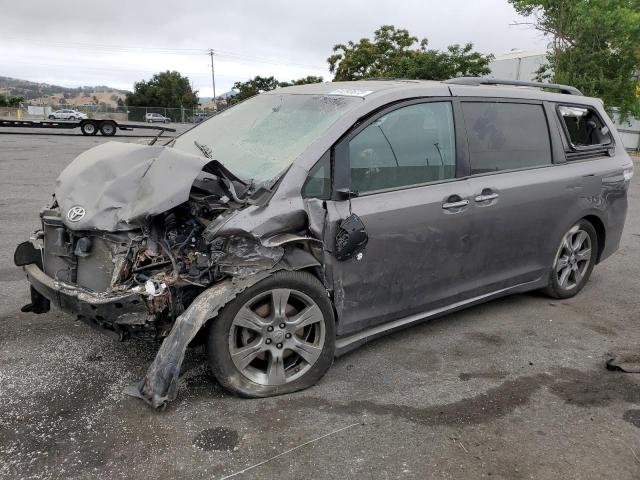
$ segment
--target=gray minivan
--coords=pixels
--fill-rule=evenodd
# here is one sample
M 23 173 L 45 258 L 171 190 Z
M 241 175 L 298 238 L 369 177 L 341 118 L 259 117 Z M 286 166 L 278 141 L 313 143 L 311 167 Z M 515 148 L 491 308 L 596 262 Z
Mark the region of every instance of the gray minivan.
M 582 290 L 594 267 L 618 249 L 627 209 L 627 191 L 634 167 L 599 99 L 585 97 L 569 86 L 464 78 L 442 82 L 399 80 L 325 83 L 284 88 L 259 95 L 222 112 L 162 146 L 108 142 L 83 153 L 64 170 L 56 181 L 54 201 L 41 212 L 42 228 L 16 249 L 15 264 L 23 266 L 31 286 L 31 302 L 22 310 L 45 314 L 53 304 L 119 339 L 139 335 L 163 342 L 144 379 L 128 391 L 156 407 L 174 398 L 185 348 L 196 341 L 206 342 L 212 371 L 223 387 L 240 396 L 259 397 L 296 391 L 314 384 L 327 371 L 334 357 L 389 331 L 508 294 L 540 289 L 557 298 L 568 298 Z

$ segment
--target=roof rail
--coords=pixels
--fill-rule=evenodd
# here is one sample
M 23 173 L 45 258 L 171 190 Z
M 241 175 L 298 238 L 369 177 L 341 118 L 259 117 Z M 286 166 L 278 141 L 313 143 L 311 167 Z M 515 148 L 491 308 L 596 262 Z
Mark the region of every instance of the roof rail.
M 564 94 L 583 96 L 582 92 L 576 88 L 571 86 L 559 84 L 526 81 L 493 79 L 489 78 L 471 77 L 457 77 L 445 81 L 444 83 L 464 85 L 503 85 L 520 86 L 540 88 L 547 88 L 557 90 Z

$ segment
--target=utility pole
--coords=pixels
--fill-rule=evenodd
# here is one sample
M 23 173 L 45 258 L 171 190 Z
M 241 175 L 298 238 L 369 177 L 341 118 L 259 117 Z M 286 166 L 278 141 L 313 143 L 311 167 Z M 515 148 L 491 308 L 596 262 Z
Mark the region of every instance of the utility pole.
M 211 60 L 212 81 L 213 89 L 213 98 L 214 110 L 218 111 L 217 110 L 217 105 L 216 92 L 215 81 L 214 60 L 214 51 L 213 49 L 209 49 L 209 53 Z

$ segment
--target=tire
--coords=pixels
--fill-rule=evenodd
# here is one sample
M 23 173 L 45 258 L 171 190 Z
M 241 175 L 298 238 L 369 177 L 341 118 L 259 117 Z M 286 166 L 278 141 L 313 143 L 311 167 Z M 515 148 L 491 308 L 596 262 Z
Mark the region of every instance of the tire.
M 549 276 L 548 286 L 544 289 L 544 293 L 554 298 L 561 299 L 571 298 L 579 293 L 588 281 L 595 265 L 598 249 L 598 237 L 592 224 L 588 221 L 583 219 L 570 228 L 563 236 L 557 251 Z
M 88 121 L 87 122 L 83 122 L 80 127 L 83 135 L 92 136 L 97 134 L 98 130 L 97 126 L 94 122 Z
M 53 120 L 57 119 L 56 118 L 54 115 L 50 115 L 49 114 L 48 119 Z
M 115 136 L 117 130 L 115 122 L 107 121 L 106 122 L 102 122 L 99 129 L 100 129 L 100 133 L 104 136 Z
M 76 120 L 76 117 L 72 116 L 67 119 L 69 120 Z
M 237 396 L 253 398 L 265 397 L 295 392 L 312 386 L 326 373 L 333 361 L 335 349 L 335 326 L 333 309 L 325 289 L 318 279 L 306 272 L 289 272 L 281 271 L 249 288 L 228 304 L 210 324 L 207 344 L 210 367 L 217 380 L 226 389 Z M 272 315 L 273 305 L 287 298 L 283 314 Z M 297 328 L 292 324 L 296 317 L 305 323 Z M 244 358 L 242 349 L 248 346 L 254 346 Z M 304 357 L 297 352 L 304 352 Z M 292 346 L 295 351 L 286 347 Z

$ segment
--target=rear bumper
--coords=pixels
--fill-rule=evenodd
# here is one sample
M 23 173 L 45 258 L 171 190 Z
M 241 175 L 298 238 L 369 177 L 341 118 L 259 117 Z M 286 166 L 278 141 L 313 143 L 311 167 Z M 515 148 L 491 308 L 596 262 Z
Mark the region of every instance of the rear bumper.
M 36 263 L 23 266 L 28 280 L 35 291 L 47 299 L 61 310 L 76 316 L 81 320 L 112 333 L 121 338 L 127 333 L 132 333 L 150 329 L 154 329 L 153 320 L 141 295 L 135 292 L 127 292 L 120 294 L 93 292 L 79 287 L 55 280 L 42 271 Z

